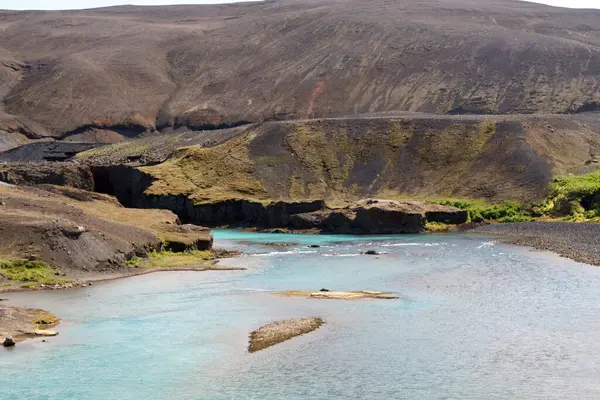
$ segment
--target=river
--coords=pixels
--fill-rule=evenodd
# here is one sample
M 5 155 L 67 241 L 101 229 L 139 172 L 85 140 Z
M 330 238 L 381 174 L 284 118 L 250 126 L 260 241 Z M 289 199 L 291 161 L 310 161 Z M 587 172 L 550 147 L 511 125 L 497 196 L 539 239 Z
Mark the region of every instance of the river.
M 165 272 L 108 282 L 81 289 L 5 294 L 10 305 L 44 308 L 62 318 L 58 337 L 25 341 L 12 349 L 0 349 L 0 399 L 104 400 L 179 399 L 600 399 L 600 269 L 546 253 L 500 243 L 489 237 L 465 235 L 420 235 L 368 237 L 320 235 L 261 234 L 230 230 L 216 230 L 215 247 L 243 250 L 244 256 L 222 262 L 227 265 L 248 267 L 247 271 L 192 272 Z M 254 354 L 247 354 L 248 333 L 274 320 L 313 316 L 325 318 L 326 324 L 319 330 Z M 273 291 L 298 289 L 321 290 L 380 290 L 402 294 L 401 300 L 323 300 L 275 296 Z M 267 242 L 296 242 L 290 247 L 265 246 Z M 379 257 L 360 254 L 370 248 L 380 253 Z

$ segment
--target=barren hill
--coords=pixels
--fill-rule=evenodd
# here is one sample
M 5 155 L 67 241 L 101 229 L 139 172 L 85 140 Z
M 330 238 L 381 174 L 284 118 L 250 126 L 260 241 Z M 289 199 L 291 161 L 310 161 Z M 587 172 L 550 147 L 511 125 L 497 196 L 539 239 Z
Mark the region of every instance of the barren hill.
M 283 0 L 280 5 L 273 2 L 205 6 L 121 7 L 69 12 L 0 12 L 0 148 L 10 148 L 31 138 L 50 137 L 90 141 L 109 141 L 153 130 L 198 129 L 274 119 L 296 119 L 407 111 L 441 114 L 567 113 L 600 110 L 600 11 L 563 9 L 512 0 L 333 0 Z

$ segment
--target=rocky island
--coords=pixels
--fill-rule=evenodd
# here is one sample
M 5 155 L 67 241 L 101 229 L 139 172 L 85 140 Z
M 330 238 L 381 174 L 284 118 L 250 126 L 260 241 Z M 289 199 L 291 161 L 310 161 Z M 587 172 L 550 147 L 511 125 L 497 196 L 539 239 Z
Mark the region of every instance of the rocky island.
M 28 309 L 4 306 L 0 303 L 0 343 L 7 347 L 12 347 L 17 343 L 27 338 L 38 337 L 57 336 L 57 332 L 49 330 L 59 323 L 59 319 L 47 311 L 36 309 Z
M 250 354 L 267 348 L 279 343 L 289 340 L 293 338 L 313 331 L 321 327 L 325 322 L 320 318 L 314 318 L 293 319 L 275 322 L 264 326 L 252 332 L 250 336 L 248 351 Z
M 376 291 L 332 291 L 324 289 L 317 291 L 303 291 L 295 290 L 276 293 L 278 295 L 289 297 L 304 297 L 316 299 L 330 299 L 347 300 L 370 299 L 400 299 L 401 296 L 391 293 Z

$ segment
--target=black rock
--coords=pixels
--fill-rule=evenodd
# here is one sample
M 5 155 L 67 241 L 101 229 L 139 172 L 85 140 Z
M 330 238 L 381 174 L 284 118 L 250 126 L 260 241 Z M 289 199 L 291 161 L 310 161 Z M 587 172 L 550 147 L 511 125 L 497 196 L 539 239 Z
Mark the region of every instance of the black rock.
M 379 253 L 377 251 L 373 250 L 369 250 L 364 253 L 366 255 L 379 255 Z
M 478 223 L 482 223 L 484 222 L 484 218 L 480 216 L 478 216 L 474 218 L 473 222 Z
M 323 288 L 318 291 L 322 292 L 330 292 L 330 290 Z
M 9 337 L 6 337 L 3 343 L 4 348 L 5 347 L 11 347 L 15 346 L 15 343 L 13 339 Z
M 311 245 L 307 246 L 310 248 L 318 248 L 322 247 L 319 245 L 313 244 Z

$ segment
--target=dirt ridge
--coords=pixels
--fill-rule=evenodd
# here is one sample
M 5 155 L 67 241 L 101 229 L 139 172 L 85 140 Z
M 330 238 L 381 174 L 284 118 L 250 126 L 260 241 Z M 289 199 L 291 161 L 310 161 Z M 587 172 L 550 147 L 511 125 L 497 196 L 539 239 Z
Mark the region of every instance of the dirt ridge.
M 291 0 L 278 4 L 267 2 L 215 5 L 144 7 L 119 7 L 89 10 L 42 12 L 0 12 L 1 43 L 0 50 L 0 135 L 6 147 L 27 141 L 34 136 L 52 138 L 87 127 L 107 131 L 92 138 L 104 135 L 119 138 L 111 129 L 131 125 L 141 130 L 224 127 L 243 121 L 288 120 L 404 111 L 408 112 L 490 114 L 587 112 L 599 109 L 600 74 L 600 10 L 571 10 L 512 0 L 463 0 L 431 1 L 419 0 L 367 3 L 360 0 Z

